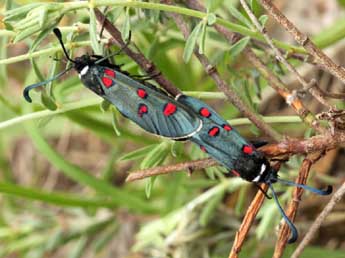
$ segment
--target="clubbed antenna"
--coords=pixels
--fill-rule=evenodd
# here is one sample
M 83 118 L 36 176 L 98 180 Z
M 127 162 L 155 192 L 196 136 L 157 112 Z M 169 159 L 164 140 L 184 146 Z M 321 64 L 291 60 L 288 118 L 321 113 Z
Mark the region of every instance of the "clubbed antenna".
M 321 195 L 328 195 L 332 193 L 332 186 L 328 185 L 326 190 L 317 189 L 313 187 L 311 187 L 307 185 L 295 183 L 295 182 L 278 178 L 277 177 L 277 181 L 278 181 L 283 184 L 287 185 L 294 186 L 307 190 L 308 190 L 316 194 Z
M 278 207 L 279 211 L 287 224 L 288 225 L 291 232 L 291 236 L 289 240 L 288 239 L 288 243 L 292 243 L 296 242 L 296 241 L 298 237 L 298 232 L 295 226 L 294 225 L 287 216 L 284 211 L 279 202 L 278 198 L 272 185 L 273 184 L 268 184 L 270 189 L 271 189 L 272 194 L 273 198 L 275 201 Z
M 73 63 L 74 63 L 76 62 L 72 59 L 70 57 L 66 49 L 62 40 L 62 36 L 61 32 L 58 28 L 54 28 L 53 31 L 60 43 L 62 47 L 64 53 L 67 59 Z
M 28 101 L 30 103 L 33 101 L 29 95 L 29 91 L 33 89 L 44 85 L 52 81 L 57 79 L 67 72 L 73 68 L 73 66 L 70 67 L 63 71 L 51 78 L 45 81 L 40 82 L 35 84 L 30 85 L 24 88 L 23 95 L 27 102 Z

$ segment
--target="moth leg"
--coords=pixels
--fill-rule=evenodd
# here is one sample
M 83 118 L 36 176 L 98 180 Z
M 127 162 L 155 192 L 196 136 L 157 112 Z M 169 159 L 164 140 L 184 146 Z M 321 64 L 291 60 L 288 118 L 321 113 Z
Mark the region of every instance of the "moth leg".
M 255 184 L 255 185 L 264 195 L 267 199 L 272 199 L 272 197 L 267 194 L 267 191 L 263 190 L 261 186 L 259 184 Z
M 161 72 L 159 70 L 157 73 L 149 75 L 131 75 L 131 78 L 144 82 L 150 80 L 151 80 L 159 76 L 160 74 L 161 76 Z
M 250 141 L 252 145 L 256 148 L 259 148 L 268 144 L 268 142 L 266 141 L 256 140 L 252 140 L 254 141 Z

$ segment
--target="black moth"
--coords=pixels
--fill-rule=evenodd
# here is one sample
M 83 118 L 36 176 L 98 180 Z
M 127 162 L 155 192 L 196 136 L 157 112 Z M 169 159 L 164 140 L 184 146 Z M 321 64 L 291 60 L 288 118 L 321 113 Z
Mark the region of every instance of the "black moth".
M 26 100 L 30 102 L 29 90 L 44 85 L 53 80 L 57 79 L 73 68 L 77 71 L 82 82 L 85 86 L 114 105 L 123 115 L 137 124 L 148 132 L 175 140 L 189 140 L 199 145 L 201 150 L 207 153 L 227 168 L 235 175 L 254 183 L 260 188 L 259 183 L 264 183 L 268 185 L 280 212 L 291 230 L 291 236 L 288 243 L 294 243 L 298 237 L 297 229 L 289 219 L 280 205 L 276 194 L 273 188 L 273 183 L 280 182 L 287 185 L 300 187 L 320 195 L 329 195 L 332 191 L 332 187 L 328 186 L 327 190 L 321 190 L 289 181 L 280 179 L 276 171 L 270 165 L 268 161 L 260 151 L 256 150 L 255 146 L 246 140 L 208 105 L 201 101 L 192 97 L 184 95 L 179 95 L 174 98 L 149 83 L 136 80 L 126 72 L 120 70 L 120 66 L 109 63 L 108 57 L 84 55 L 73 60 L 69 56 L 64 46 L 60 30 L 55 27 L 54 32 L 60 43 L 67 59 L 72 62 L 72 66 L 48 80 L 25 87 L 23 94 Z M 113 55 L 120 54 L 121 50 Z

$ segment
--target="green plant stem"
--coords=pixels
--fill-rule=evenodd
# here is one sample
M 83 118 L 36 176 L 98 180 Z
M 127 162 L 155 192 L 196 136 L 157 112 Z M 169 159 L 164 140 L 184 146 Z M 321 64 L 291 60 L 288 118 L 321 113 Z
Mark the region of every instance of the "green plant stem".
M 101 0 L 94 4 L 94 6 L 127 6 L 146 9 L 158 10 L 177 13 L 202 19 L 207 18 L 207 14 L 202 12 L 186 8 L 155 3 L 140 2 L 132 1 L 131 2 L 125 1 L 120 1 L 116 2 L 109 0 Z M 334 23 L 334 25 L 322 31 L 317 35 L 312 38 L 315 44 L 320 48 L 325 48 L 345 37 L 345 19 L 340 19 Z M 217 17 L 216 23 L 225 27 L 244 36 L 248 36 L 263 41 L 265 40 L 262 35 L 245 27 Z M 45 54 L 53 54 L 61 50 L 60 46 L 43 50 L 14 57 L 2 60 L 0 60 L 0 64 L 8 64 L 22 61 Z M 276 46 L 286 50 L 298 53 L 306 53 L 306 51 L 301 47 L 294 46 L 275 40 L 273 40 Z M 83 8 L 88 8 L 88 2 L 69 2 L 63 4 L 66 5 L 66 11 L 70 11 Z M 85 41 L 73 43 L 73 47 L 84 46 L 89 46 L 91 41 Z M 14 36 L 14 32 L 6 30 L 0 30 L 0 36 Z M 61 28 L 66 31 L 75 30 L 73 27 Z M 65 47 L 70 48 L 69 43 Z M 86 30 L 86 27 L 82 28 Z
M 61 46 L 55 46 L 57 47 L 53 47 L 34 52 L 5 59 L 1 60 L 0 61 L 0 65 L 7 64 L 9 64 L 19 62 L 33 58 L 41 56 L 51 56 L 55 54 L 57 52 L 62 52 L 62 50 Z M 80 42 L 66 43 L 65 47 L 68 49 L 85 46 L 89 46 L 90 45 L 90 41 L 78 41 Z
M 117 203 L 111 200 L 106 200 L 103 198 L 87 198 L 84 196 L 80 197 L 75 195 L 62 193 L 46 192 L 39 190 L 31 188 L 22 187 L 11 183 L 5 182 L 0 182 L 0 192 L 7 194 L 13 195 L 19 197 L 35 200 L 42 201 L 48 203 L 54 204 L 60 206 L 67 206 L 88 208 L 93 207 L 105 207 L 112 208 L 117 206 Z
M 64 106 L 54 111 L 49 110 L 45 110 L 31 113 L 19 116 L 12 119 L 6 121 L 0 122 L 0 130 L 5 128 L 11 126 L 22 123 L 26 121 L 38 119 L 53 115 L 56 115 L 70 111 L 79 109 L 95 105 L 100 104 L 102 100 L 101 98 L 97 97 L 98 98 L 93 98 L 72 103 L 64 105 Z
M 13 36 L 17 35 L 16 34 L 15 32 L 7 30 L 0 30 L 0 37 Z
M 93 7 L 108 6 L 117 6 L 139 8 L 146 9 L 157 10 L 176 13 L 181 14 L 188 16 L 197 18 L 202 19 L 206 18 L 208 14 L 206 13 L 178 6 L 167 5 L 163 4 L 146 2 L 132 1 L 123 1 L 103 0 L 93 1 Z M 325 47 L 344 37 L 345 35 L 345 23 L 340 21 L 335 23 L 334 29 L 332 28 L 327 28 L 326 32 L 333 37 L 327 38 L 322 37 L 323 32 L 315 37 L 315 42 L 318 47 Z M 263 36 L 259 33 L 251 30 L 243 26 L 233 23 L 221 18 L 217 17 L 216 22 L 217 24 L 222 25 L 227 28 L 234 32 L 240 33 L 245 36 L 249 36 L 259 40 L 264 41 Z M 277 47 L 290 51 L 301 53 L 307 53 L 302 47 L 298 47 L 291 45 L 285 43 L 280 41 L 273 40 Z M 89 8 L 89 3 L 85 1 L 83 2 L 74 2 L 64 3 L 66 10 L 73 10 L 83 8 Z
M 48 110 L 39 111 L 27 114 L 20 116 L 1 122 L 0 123 L 0 130 L 16 125 L 23 123 L 23 122 L 42 118 L 54 115 L 62 114 L 72 110 L 76 110 L 87 107 L 97 105 L 101 103 L 101 99 L 97 97 L 98 98 L 92 98 L 69 104 L 67 104 L 60 108 L 54 111 Z M 266 116 L 268 117 L 263 117 L 264 121 L 268 123 L 298 123 L 302 120 L 297 116 Z M 216 94 L 209 92 L 188 92 L 188 95 L 197 97 L 206 98 L 210 98 L 217 99 L 217 98 L 224 99 L 223 94 Z M 252 123 L 246 118 L 240 118 L 236 119 L 228 120 L 233 125 L 247 125 Z

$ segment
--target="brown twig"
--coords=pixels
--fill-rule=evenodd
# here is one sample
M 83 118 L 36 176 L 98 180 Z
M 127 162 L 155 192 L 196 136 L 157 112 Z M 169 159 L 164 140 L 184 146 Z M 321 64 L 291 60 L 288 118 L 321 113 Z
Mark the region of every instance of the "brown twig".
M 305 48 L 308 53 L 314 57 L 318 63 L 344 83 L 345 83 L 345 69 L 342 67 L 336 64 L 322 51 L 311 41 L 309 37 L 305 35 L 300 31 L 298 29 L 287 17 L 283 15 L 277 7 L 273 4 L 271 0 L 259 0 L 261 4 L 270 15 L 290 33 L 299 44 Z
M 269 83 L 270 86 L 282 97 L 283 97 L 287 104 L 292 107 L 305 123 L 312 127 L 320 133 L 325 132 L 325 128 L 321 127 L 315 116 L 306 108 L 296 93 L 290 92 L 284 83 L 271 71 L 266 67 L 251 49 L 248 49 L 245 53 L 245 55 L 250 62 L 258 69 L 263 76 Z
M 325 207 L 323 210 L 316 219 L 303 239 L 295 250 L 293 254 L 292 253 L 291 258 L 299 258 L 304 249 L 310 242 L 316 234 L 316 232 L 320 227 L 322 223 L 338 202 L 342 199 L 345 194 L 345 181 L 340 188 L 335 192 L 329 202 Z
M 291 58 L 314 65 L 318 65 L 317 64 L 312 56 L 306 53 L 307 54 L 292 53 L 294 52 L 284 50 L 284 49 L 279 48 L 279 49 L 283 54 L 289 58 Z M 221 33 L 219 29 L 220 29 L 226 32 L 226 34 L 230 35 L 231 34 L 233 39 L 228 39 L 230 43 L 231 42 L 235 43 L 235 41 L 243 37 L 242 36 L 242 35 L 238 33 L 229 31 L 228 29 L 220 25 L 216 24 L 213 26 Z M 198 1 L 200 0 L 186 0 L 186 3 L 190 8 L 204 12 L 206 12 L 206 10 L 204 6 Z M 265 42 L 255 39 L 251 39 L 251 42 L 256 46 L 263 49 L 266 49 L 271 48 Z
M 146 73 L 150 75 L 155 74 L 153 79 L 162 87 L 169 93 L 174 97 L 182 92 L 176 87 L 168 80 L 164 77 L 152 62 L 150 61 L 137 49 L 137 52 L 132 51 L 129 47 L 125 47 L 123 51 L 137 63 Z M 104 16 L 102 12 L 95 8 L 95 12 L 97 20 L 100 24 L 104 25 L 104 29 L 110 34 L 120 47 L 124 47 L 126 44 L 123 40 L 120 31 Z
M 153 176 L 171 173 L 174 172 L 181 171 L 185 170 L 192 171 L 205 168 L 219 164 L 214 159 L 210 158 L 207 158 L 203 159 L 186 162 L 170 165 L 163 166 L 159 166 L 152 168 L 140 170 L 135 171 L 130 173 L 128 177 L 126 178 L 126 182 L 134 181 Z
M 242 221 L 241 225 L 236 233 L 235 239 L 231 250 L 229 256 L 229 258 L 238 258 L 238 255 L 241 250 L 242 247 L 248 233 L 265 199 L 265 195 L 260 191 L 259 190 L 248 208 L 245 216 Z M 268 189 L 268 185 L 262 183 L 261 188 L 265 191 L 269 190 Z
M 274 44 L 272 40 L 267 33 L 266 29 L 260 23 L 254 14 L 250 9 L 245 0 L 240 0 L 242 6 L 255 26 L 259 32 L 261 32 L 265 39 L 272 49 L 278 60 L 283 63 L 290 72 L 294 74 L 303 87 L 303 90 L 306 91 L 308 90 L 319 102 L 325 106 L 330 109 L 332 109 L 332 107 L 324 98 L 324 96 L 322 92 L 318 86 L 317 81 L 313 79 L 309 82 L 305 81 L 305 80 L 299 73 L 285 58 L 279 50 Z
M 295 182 L 299 184 L 306 184 L 309 173 L 311 167 L 316 161 L 322 157 L 322 153 L 320 152 L 313 157 L 310 155 L 304 159 L 300 168 L 298 176 Z M 278 239 L 274 251 L 273 258 L 278 258 L 282 257 L 284 251 L 289 237 L 289 227 L 285 222 L 280 229 Z M 299 188 L 295 187 L 293 193 L 293 197 L 287 210 L 286 214 L 292 222 L 294 221 L 301 198 L 304 191 L 303 188 Z
M 243 102 L 231 88 L 227 84 L 221 77 L 218 72 L 216 68 L 210 63 L 205 55 L 199 53 L 196 46 L 194 53 L 204 67 L 204 68 L 207 73 L 215 82 L 218 87 L 227 97 L 229 101 L 239 109 L 241 113 L 247 117 L 260 129 L 267 135 L 271 137 L 277 141 L 281 139 L 281 135 L 268 125 Z M 167 15 L 173 18 L 176 24 L 181 31 L 185 39 L 187 39 L 190 33 L 189 29 L 187 25 L 184 21 L 181 15 L 173 13 Z M 171 0 L 163 0 L 160 2 L 171 5 L 173 4 Z
M 295 94 L 291 92 L 288 88 L 273 72 L 269 70 L 265 64 L 263 64 L 259 58 L 250 47 L 246 47 L 246 49 L 242 52 L 245 56 L 255 67 L 263 76 L 269 83 L 270 86 L 277 91 L 280 96 L 283 97 L 287 104 L 291 106 L 304 122 L 313 128 L 320 133 L 324 131 L 315 117 L 303 104 L 299 97 Z M 229 31 L 228 29 L 220 25 L 215 24 L 214 28 L 228 40 L 231 45 L 236 41 L 242 38 L 242 35 Z M 189 0 L 185 2 L 189 7 L 197 10 L 205 12 L 206 11 L 203 5 L 197 0 Z
M 269 144 L 264 146 L 259 149 L 262 152 L 268 157 L 289 156 L 299 154 L 309 154 L 317 152 L 321 152 L 329 150 L 335 148 L 340 145 L 345 143 L 345 133 L 338 133 L 334 135 L 330 133 L 323 135 L 318 135 L 305 140 L 295 139 L 288 139 L 276 144 Z M 209 158 L 208 159 L 204 159 L 165 166 L 161 166 L 149 169 L 134 171 L 128 176 L 127 181 L 132 181 L 141 179 L 155 175 L 171 173 L 182 170 L 185 170 L 189 168 L 197 169 L 216 165 L 217 162 Z

